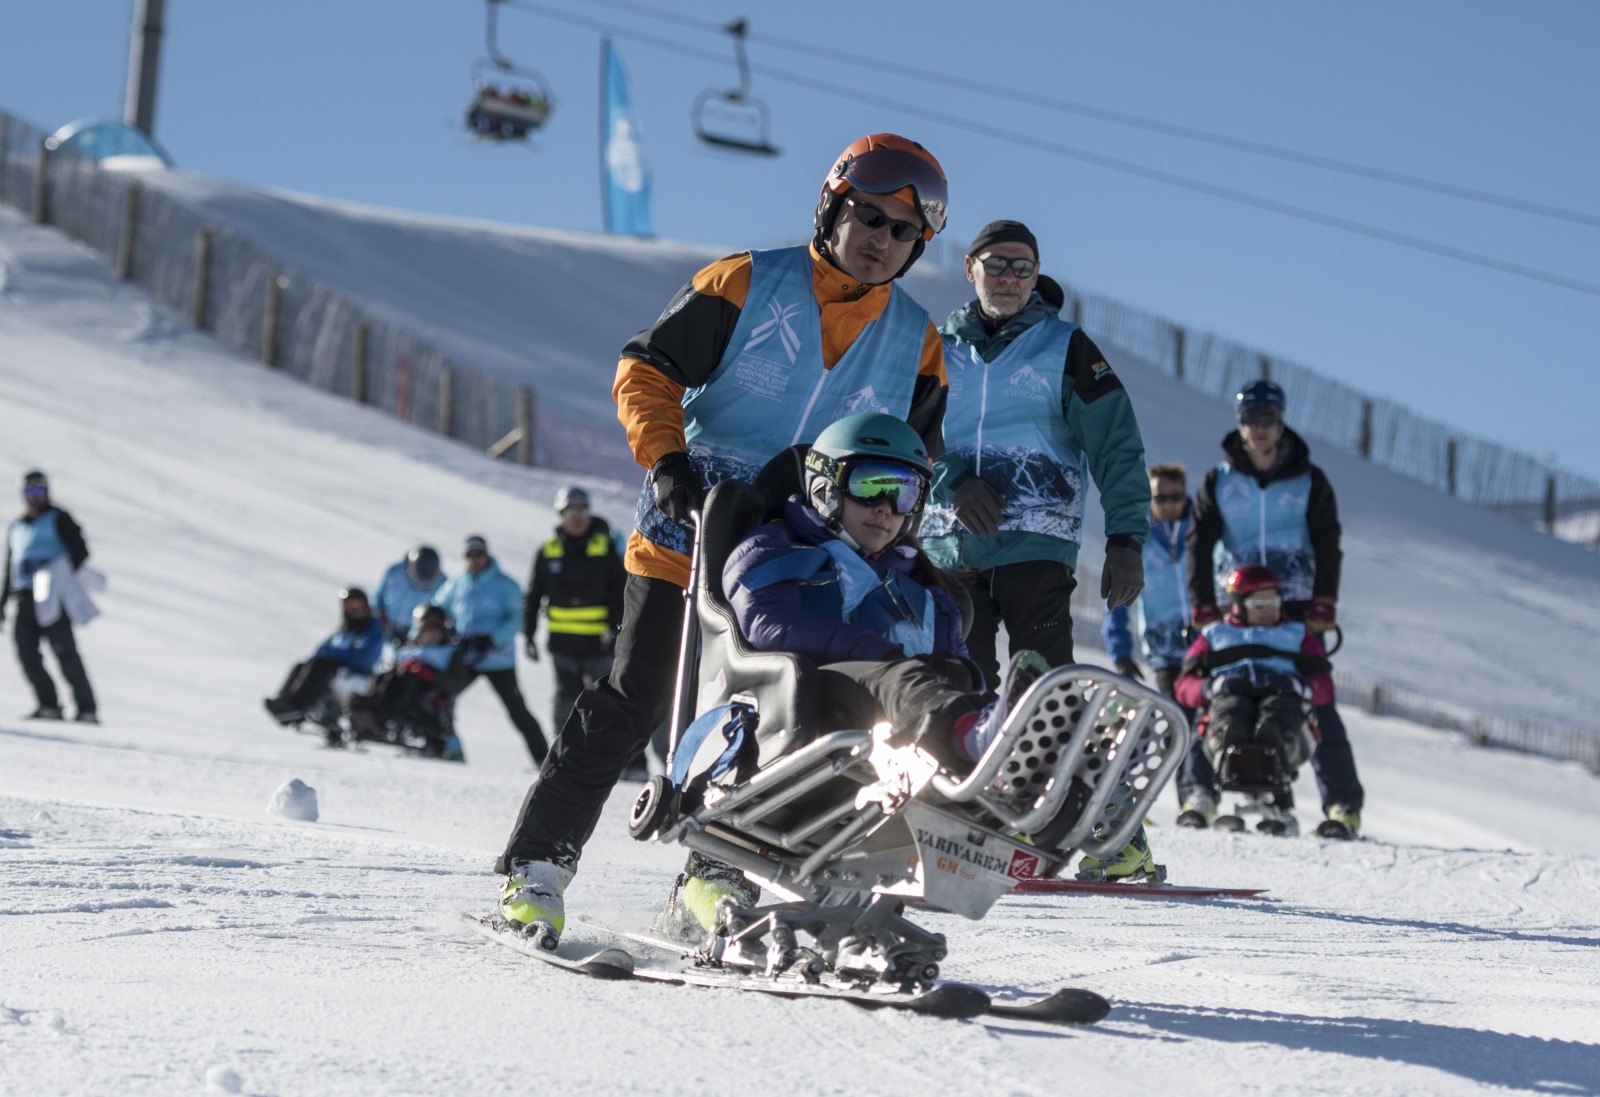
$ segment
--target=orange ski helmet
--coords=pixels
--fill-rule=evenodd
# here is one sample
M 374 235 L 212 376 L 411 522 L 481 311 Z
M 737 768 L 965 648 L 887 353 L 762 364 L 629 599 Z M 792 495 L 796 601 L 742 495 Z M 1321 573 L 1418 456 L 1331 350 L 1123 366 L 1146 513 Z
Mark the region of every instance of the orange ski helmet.
M 946 227 L 948 209 L 948 189 L 945 174 L 937 159 L 918 142 L 892 133 L 876 133 L 854 141 L 842 151 L 824 181 L 814 217 L 815 241 L 820 248 L 831 237 L 845 194 L 854 189 L 871 194 L 901 196 L 918 210 L 923 222 L 922 238 L 915 243 L 910 259 L 896 276 L 901 276 L 922 253 L 927 242 Z

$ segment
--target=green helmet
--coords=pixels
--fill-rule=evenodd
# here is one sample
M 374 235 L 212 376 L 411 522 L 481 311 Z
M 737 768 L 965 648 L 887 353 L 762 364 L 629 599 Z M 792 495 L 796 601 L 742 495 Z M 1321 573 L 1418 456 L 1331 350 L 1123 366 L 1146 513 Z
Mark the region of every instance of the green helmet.
M 905 532 L 911 532 L 926 500 L 934 471 L 923 439 L 905 422 L 889 414 L 875 412 L 850 415 L 826 427 L 812 444 L 806 458 L 807 496 L 812 504 L 830 525 L 838 516 L 841 498 L 846 495 L 870 504 L 870 498 L 888 498 L 897 513 L 913 516 Z M 915 480 L 909 480 L 901 473 L 883 469 L 885 464 L 912 472 Z M 882 477 L 871 476 L 873 466 L 884 472 Z

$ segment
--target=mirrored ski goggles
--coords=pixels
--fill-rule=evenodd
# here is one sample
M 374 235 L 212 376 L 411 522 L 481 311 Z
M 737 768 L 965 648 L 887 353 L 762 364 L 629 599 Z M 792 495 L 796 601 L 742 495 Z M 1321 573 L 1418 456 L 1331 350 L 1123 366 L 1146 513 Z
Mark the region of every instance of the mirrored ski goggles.
M 1248 609 L 1253 609 L 1257 610 L 1271 608 L 1281 608 L 1283 603 L 1282 593 L 1278 591 L 1252 593 L 1243 598 L 1243 605 Z
M 864 506 L 874 507 L 885 501 L 889 502 L 894 513 L 901 515 L 913 514 L 921 509 L 926 485 L 923 476 L 907 466 L 889 462 L 868 460 L 850 464 L 843 470 L 840 488 L 847 497 Z
M 890 218 L 885 211 L 874 205 L 861 200 L 854 196 L 849 196 L 845 201 L 852 209 L 856 220 L 869 230 L 875 230 L 887 225 L 891 236 L 898 242 L 910 242 L 922 237 L 923 230 L 921 226 L 906 221 Z
M 995 256 L 988 256 L 977 260 L 986 274 L 992 277 L 998 277 L 1009 271 L 1016 279 L 1027 279 L 1035 273 L 1038 265 L 1035 260 L 1024 258 L 1006 258 Z
M 841 162 L 834 168 L 833 177 L 844 180 L 851 187 L 872 194 L 891 194 L 909 185 L 916 193 L 920 211 L 928 227 L 924 238 L 930 238 L 945 227 L 948 207 L 948 190 L 946 181 L 930 163 L 913 153 L 894 148 L 878 148 Z

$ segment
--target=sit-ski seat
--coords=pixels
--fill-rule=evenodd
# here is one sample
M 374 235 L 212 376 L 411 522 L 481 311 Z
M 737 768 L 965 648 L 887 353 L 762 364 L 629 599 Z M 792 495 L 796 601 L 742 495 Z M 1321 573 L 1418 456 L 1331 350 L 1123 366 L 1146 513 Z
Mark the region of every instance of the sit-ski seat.
M 741 635 L 720 581 L 727 555 L 773 511 L 770 498 L 741 481 L 723 481 L 708 495 L 697 540 L 691 610 L 700 631 L 698 671 L 692 658 L 680 660 L 680 699 L 695 689 L 699 716 L 677 737 L 669 774 L 652 780 L 634 806 L 630 829 L 636 838 L 675 842 L 738 868 L 782 902 L 742 913 L 707 943 L 715 958 L 777 973 L 810 956 L 804 966 L 897 983 L 932 982 L 945 951 L 943 937 L 916 927 L 902 915 L 906 906 L 950 911 L 977 920 L 1021 878 L 1058 874 L 1080 848 L 1101 857 L 1120 852 L 1185 754 L 1190 731 L 1180 708 L 1158 693 L 1100 668 L 1073 665 L 1048 672 L 1020 699 L 996 740 L 967 775 L 942 772 L 930 754 L 910 745 L 893 745 L 890 727 L 836 729 L 821 726 L 821 673 L 808 659 L 753 650 Z M 1124 785 L 1132 792 L 1133 811 L 1115 806 Z M 815 940 L 809 950 L 798 947 L 799 931 Z

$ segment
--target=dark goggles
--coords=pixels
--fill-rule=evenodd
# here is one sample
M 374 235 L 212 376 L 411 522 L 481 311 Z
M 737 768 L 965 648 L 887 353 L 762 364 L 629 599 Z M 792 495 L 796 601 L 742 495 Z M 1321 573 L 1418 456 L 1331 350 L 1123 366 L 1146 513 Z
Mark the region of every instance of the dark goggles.
M 1188 497 L 1183 493 L 1169 494 L 1161 493 L 1157 493 L 1152 496 L 1153 502 L 1160 504 L 1181 503 Z
M 24 496 L 30 498 L 41 498 L 48 495 L 48 487 L 39 485 L 29 485 L 22 489 Z
M 891 236 L 898 242 L 909 242 L 919 239 L 923 233 L 922 227 L 912 223 L 891 218 L 879 207 L 852 196 L 844 200 L 852 209 L 856 220 L 869 230 L 875 230 L 887 225 Z
M 948 208 L 948 190 L 946 181 L 929 162 L 914 154 L 900 149 L 878 148 L 841 162 L 832 174 L 858 190 L 877 195 L 891 194 L 909 185 L 916 193 L 921 214 L 932 233 L 939 233 L 945 226 Z
M 994 256 L 976 259 L 986 274 L 992 277 L 999 277 L 1009 270 L 1018 279 L 1025 279 L 1030 277 L 1036 272 L 1038 264 L 1034 259 L 1016 258 L 1010 259 Z
M 920 510 L 926 490 L 926 479 L 911 467 L 887 461 L 864 460 L 849 464 L 843 469 L 839 487 L 847 497 L 864 506 L 875 507 L 888 500 L 895 514 L 910 515 Z
M 1239 413 L 1238 418 L 1241 425 L 1252 426 L 1280 426 L 1283 422 L 1283 414 L 1275 409 L 1262 407 L 1245 410 Z

